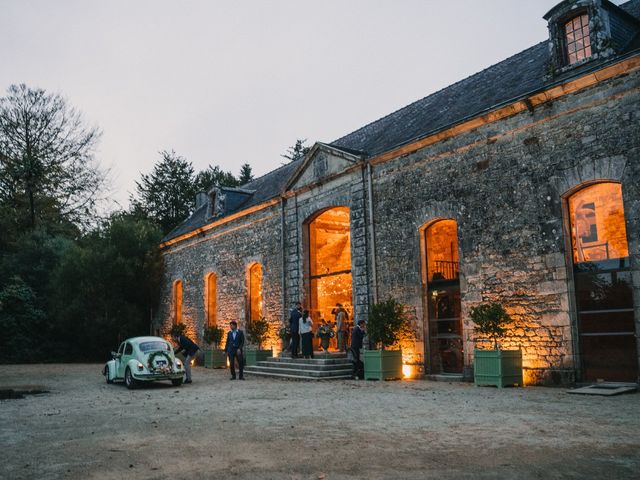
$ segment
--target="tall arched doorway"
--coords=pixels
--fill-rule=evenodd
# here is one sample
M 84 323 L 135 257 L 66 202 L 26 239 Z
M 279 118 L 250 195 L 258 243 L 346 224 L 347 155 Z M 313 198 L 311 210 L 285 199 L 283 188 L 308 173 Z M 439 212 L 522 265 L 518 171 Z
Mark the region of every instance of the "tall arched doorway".
M 638 374 L 638 364 L 636 348 L 633 291 L 621 184 L 608 182 L 585 187 L 568 197 L 568 205 L 578 324 L 579 346 L 583 380 L 594 381 L 598 379 L 636 382 Z
M 261 264 L 257 263 L 253 263 L 248 267 L 247 276 L 247 302 L 246 317 L 247 323 L 257 320 L 260 320 L 263 316 L 263 269 Z
M 324 211 L 315 217 L 308 224 L 308 264 L 309 306 L 314 322 L 322 318 L 328 321 L 333 321 L 332 310 L 340 303 L 352 319 L 352 283 L 351 260 L 350 223 L 350 212 L 348 207 L 335 207 Z
M 182 323 L 183 299 L 183 284 L 182 280 L 176 280 L 173 284 L 173 309 L 174 307 L 173 315 L 174 325 L 179 325 Z
M 431 223 L 423 231 L 424 287 L 428 319 L 428 347 L 430 372 L 436 374 L 444 373 L 460 374 L 464 371 L 460 292 L 457 224 L 456 220 L 446 219 Z

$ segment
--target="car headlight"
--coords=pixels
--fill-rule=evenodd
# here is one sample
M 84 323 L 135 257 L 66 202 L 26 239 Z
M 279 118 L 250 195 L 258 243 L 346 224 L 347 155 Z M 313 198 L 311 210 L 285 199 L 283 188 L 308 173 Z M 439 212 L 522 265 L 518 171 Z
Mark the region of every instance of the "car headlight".
M 182 361 L 180 359 L 176 359 L 176 365 L 178 369 L 182 369 L 183 367 Z
M 144 366 L 140 361 L 139 363 L 138 361 L 137 366 L 138 371 L 143 371 L 144 367 Z

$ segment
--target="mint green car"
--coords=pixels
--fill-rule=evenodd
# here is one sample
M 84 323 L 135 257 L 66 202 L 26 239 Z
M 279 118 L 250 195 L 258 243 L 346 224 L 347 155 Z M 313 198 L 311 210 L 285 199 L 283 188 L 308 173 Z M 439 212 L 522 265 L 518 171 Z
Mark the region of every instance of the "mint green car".
M 183 384 L 184 366 L 181 360 L 176 358 L 171 344 L 162 338 L 150 336 L 129 338 L 122 342 L 117 352 L 111 352 L 112 358 L 105 365 L 102 372 L 109 384 L 115 381 L 123 380 L 128 389 L 134 389 L 143 382 L 170 380 L 175 387 Z

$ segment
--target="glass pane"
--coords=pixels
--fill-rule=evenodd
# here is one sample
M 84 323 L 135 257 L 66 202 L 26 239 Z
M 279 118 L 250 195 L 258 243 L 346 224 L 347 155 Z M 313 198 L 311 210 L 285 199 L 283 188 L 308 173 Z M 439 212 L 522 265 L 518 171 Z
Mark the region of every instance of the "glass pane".
M 182 301 L 183 293 L 182 295 L 183 286 L 182 281 L 179 280 L 174 283 L 174 317 L 176 326 L 182 322 Z
M 621 187 L 615 183 L 600 183 L 581 190 L 569 198 L 569 204 L 574 264 L 627 257 L 629 255 L 627 242 L 624 210 Z
M 633 297 L 631 272 L 625 272 L 597 273 L 576 273 L 575 277 L 576 283 L 576 291 L 578 307 L 578 312 L 598 310 L 633 308 Z
M 574 22 L 570 21 L 569 22 L 565 24 L 565 30 L 567 33 L 575 31 L 574 30 L 573 23 Z
M 575 17 L 577 18 L 573 19 L 573 29 L 575 30 L 579 30 L 581 27 L 580 17 Z
M 443 220 L 435 223 L 426 229 L 427 262 L 428 270 L 428 281 L 447 280 L 457 279 L 459 266 L 457 234 L 457 223 L 453 220 Z
M 444 373 L 458 373 L 462 372 L 463 368 L 462 339 L 458 338 L 442 338 L 438 340 L 438 351 L 441 362 L 441 371 Z
M 635 341 L 634 336 L 589 336 L 581 337 L 582 352 L 585 380 L 592 381 L 599 379 L 610 381 L 636 381 L 638 369 Z
M 581 314 L 580 317 L 581 334 L 625 333 L 631 333 L 635 331 L 633 310 L 626 312 L 612 312 L 589 314 Z
M 216 287 L 216 276 L 212 272 L 207 278 L 207 322 L 208 326 L 212 326 L 216 325 L 216 294 L 217 296 Z
M 350 321 L 352 320 L 352 277 L 351 273 L 346 273 L 311 279 L 310 283 L 311 291 L 311 306 L 310 311 L 313 321 L 317 324 L 317 320 L 324 319 L 330 322 L 334 322 L 334 315 L 331 313 L 338 303 L 346 310 Z
M 586 57 L 590 57 L 592 55 L 592 51 L 590 46 L 586 47 L 585 51 Z
M 570 55 L 569 53 L 569 63 L 572 64 L 577 62 L 577 57 L 575 53 L 571 53 Z
M 326 211 L 314 219 L 309 226 L 310 250 L 310 272 L 312 276 L 351 270 L 350 231 L 349 207 L 337 207 Z

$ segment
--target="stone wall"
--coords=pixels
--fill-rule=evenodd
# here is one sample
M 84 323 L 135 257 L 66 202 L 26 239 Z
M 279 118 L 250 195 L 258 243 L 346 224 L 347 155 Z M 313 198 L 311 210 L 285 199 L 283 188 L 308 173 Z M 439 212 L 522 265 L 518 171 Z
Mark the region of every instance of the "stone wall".
M 164 255 L 166 266 L 166 276 L 161 306 L 155 320 L 165 335 L 173 324 L 172 295 L 172 283 L 179 279 L 183 281 L 183 322 L 187 327 L 187 331 L 202 344 L 203 329 L 206 325 L 206 302 L 205 279 L 213 271 L 217 277 L 217 325 L 227 330 L 230 320 L 237 320 L 241 329 L 246 327 L 247 289 L 247 268 L 253 261 L 263 265 L 263 278 L 264 316 L 272 324 L 273 336 L 268 345 L 280 346 L 274 335 L 282 324 L 283 312 L 281 225 L 280 205 L 276 205 L 228 223 L 166 249 Z
M 598 86 L 495 124 L 491 124 L 375 167 L 374 177 L 375 226 L 380 297 L 392 296 L 411 306 L 427 328 L 423 305 L 419 227 L 439 218 L 454 218 L 458 223 L 466 366 L 472 364 L 473 328 L 468 319 L 469 308 L 483 301 L 501 301 L 517 321 L 504 346 L 522 346 L 529 381 L 570 380 L 574 367 L 573 346 L 575 323 L 570 275 L 571 259 L 566 255 L 565 224 L 562 196 L 574 187 L 599 179 L 622 181 L 633 260 L 638 269 L 638 233 L 640 161 L 639 146 L 640 74 L 636 73 Z M 636 291 L 640 286 L 636 273 Z

